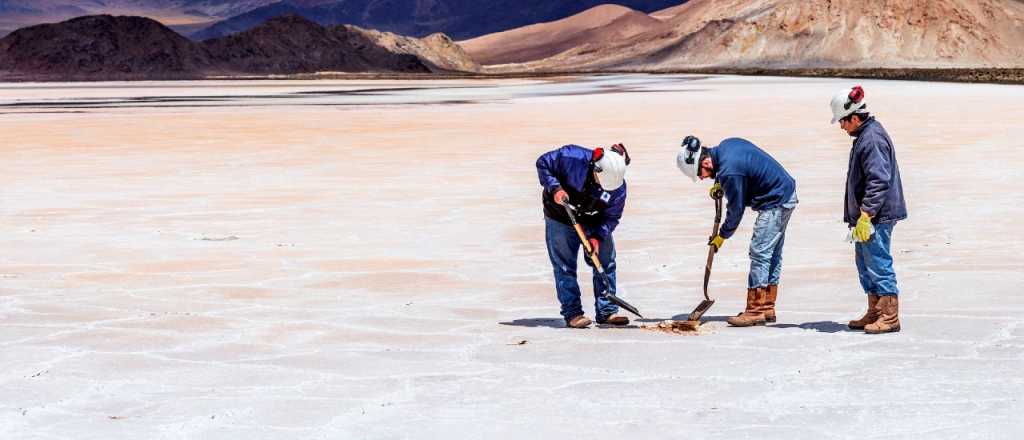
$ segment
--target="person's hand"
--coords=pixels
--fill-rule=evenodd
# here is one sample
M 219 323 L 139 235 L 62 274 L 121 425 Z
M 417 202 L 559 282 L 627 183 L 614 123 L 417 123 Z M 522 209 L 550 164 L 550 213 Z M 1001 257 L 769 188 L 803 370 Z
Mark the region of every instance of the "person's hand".
M 713 186 L 709 190 L 709 195 L 712 199 L 716 200 L 721 199 L 724 195 L 724 191 L 719 182 L 715 182 Z
M 568 194 L 563 189 L 558 189 L 554 195 L 554 199 L 555 203 L 562 205 L 568 202 L 569 198 Z
M 725 239 L 721 235 L 717 235 L 710 238 L 708 245 L 712 247 L 716 254 L 724 244 Z
M 599 255 L 600 242 L 598 239 L 594 238 L 589 238 L 588 240 L 590 244 L 592 251 L 594 255 Z
M 853 237 L 860 242 L 866 242 L 870 240 L 873 231 L 872 230 L 871 218 L 867 213 L 862 211 L 853 232 Z

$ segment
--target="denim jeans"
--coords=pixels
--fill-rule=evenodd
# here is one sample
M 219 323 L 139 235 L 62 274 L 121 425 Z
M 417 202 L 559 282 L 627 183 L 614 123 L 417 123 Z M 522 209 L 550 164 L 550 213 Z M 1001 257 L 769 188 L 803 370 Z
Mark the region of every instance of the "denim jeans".
M 557 297 L 561 305 L 561 314 L 565 320 L 584 314 L 581 302 L 581 291 L 577 281 L 577 262 L 581 243 L 574 227 L 545 217 L 547 251 L 553 267 Z M 616 276 L 615 251 L 614 240 L 610 237 L 600 243 L 598 257 L 611 283 L 610 290 L 615 291 Z M 593 275 L 596 317 L 600 321 L 618 312 L 618 307 L 599 294 L 604 286 L 595 269 Z M 591 261 L 585 256 L 586 263 L 592 267 Z
M 875 232 L 867 242 L 855 243 L 855 260 L 861 285 L 866 293 L 872 293 L 882 296 L 891 295 L 896 296 L 899 292 L 895 272 L 893 266 L 893 259 L 890 251 L 892 235 L 894 224 L 874 224 Z
M 757 218 L 755 222 L 753 235 L 750 245 L 750 271 L 748 277 L 748 288 L 761 288 L 770 285 L 778 285 L 781 277 L 783 252 L 786 232 L 791 216 L 798 202 L 795 192 L 789 202 L 777 208 L 758 212 Z

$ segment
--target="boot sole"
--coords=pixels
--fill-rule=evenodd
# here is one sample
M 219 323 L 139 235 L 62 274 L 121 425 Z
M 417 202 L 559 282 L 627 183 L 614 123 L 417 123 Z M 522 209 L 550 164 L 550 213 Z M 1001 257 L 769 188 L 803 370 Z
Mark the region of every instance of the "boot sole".
M 735 327 L 741 327 L 739 328 L 747 327 L 762 326 L 766 325 L 766 321 L 759 321 L 761 322 L 757 322 L 749 324 L 736 324 L 729 322 L 728 323 L 730 326 Z
M 597 325 L 615 326 L 617 327 L 628 326 L 630 323 L 629 318 L 617 321 L 596 321 Z
M 567 322 L 566 324 L 566 328 L 577 329 L 585 329 L 592 325 L 594 323 L 589 319 L 585 319 L 582 323 L 576 326 L 572 325 L 572 324 Z
M 866 326 L 871 324 L 875 321 L 870 322 L 867 324 L 862 325 L 858 325 L 852 324 L 853 320 L 848 323 L 848 327 L 849 329 L 858 330 L 863 330 L 867 327 Z
M 883 331 L 875 331 L 865 330 L 866 335 L 867 334 L 879 334 L 892 333 L 896 333 L 900 332 L 900 327 L 898 326 L 891 329 Z

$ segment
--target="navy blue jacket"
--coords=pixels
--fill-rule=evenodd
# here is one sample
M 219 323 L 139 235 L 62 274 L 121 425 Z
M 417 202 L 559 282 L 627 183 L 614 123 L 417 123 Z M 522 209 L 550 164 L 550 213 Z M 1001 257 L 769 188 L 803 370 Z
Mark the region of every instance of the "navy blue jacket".
M 554 202 L 554 194 L 561 187 L 569 196 L 569 202 L 578 208 L 577 219 L 589 237 L 596 238 L 602 241 L 610 237 L 620 221 L 624 209 L 627 192 L 625 183 L 615 191 L 605 192 L 593 178 L 593 168 L 591 161 L 593 150 L 576 145 L 567 145 L 542 155 L 535 161 L 539 180 L 544 189 L 542 197 L 545 216 L 559 222 L 569 225 L 570 221 L 562 206 Z
M 709 148 L 708 152 L 716 171 L 716 180 L 723 188 L 728 204 L 726 217 L 720 229 L 720 235 L 724 238 L 730 238 L 738 227 L 742 219 L 746 206 L 756 211 L 773 209 L 781 206 L 790 200 L 796 189 L 796 182 L 776 160 L 747 140 L 739 138 L 730 138 L 722 141 L 718 147 Z
M 872 217 L 872 222 L 878 224 L 893 223 L 908 218 L 899 169 L 896 159 L 893 142 L 881 124 L 873 117 L 869 117 L 855 134 L 855 138 L 850 154 L 845 199 L 844 220 L 851 226 L 855 226 L 862 210 Z

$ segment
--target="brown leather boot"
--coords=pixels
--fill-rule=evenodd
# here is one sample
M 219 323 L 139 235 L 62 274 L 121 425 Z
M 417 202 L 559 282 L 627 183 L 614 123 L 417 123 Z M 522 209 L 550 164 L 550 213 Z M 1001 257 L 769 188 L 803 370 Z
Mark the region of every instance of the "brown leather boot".
M 900 325 L 898 317 L 898 297 L 894 295 L 881 296 L 878 302 L 878 308 L 881 314 L 877 321 L 869 325 L 865 326 L 865 333 L 872 334 L 877 334 L 893 332 L 900 332 Z
M 776 322 L 776 316 L 775 305 L 778 293 L 778 285 L 768 285 L 767 288 L 766 298 L 763 305 L 762 309 L 766 322 L 771 323 Z
M 598 324 L 607 325 L 620 326 L 624 326 L 629 325 L 630 321 L 628 317 L 615 314 L 605 318 L 598 317 L 597 322 Z
M 877 306 L 880 298 L 877 294 L 871 293 L 867 295 L 868 299 L 868 307 L 864 316 L 857 320 L 849 321 L 848 326 L 850 329 L 861 330 L 866 326 L 877 321 L 881 313 Z
M 579 315 L 572 318 L 567 321 L 567 326 L 571 328 L 580 329 L 589 327 L 592 323 L 590 319 L 583 315 Z
M 730 317 L 727 321 L 730 325 L 738 327 L 746 327 L 765 324 L 765 316 L 761 310 L 762 305 L 765 300 L 767 293 L 767 288 L 758 288 L 756 289 L 748 289 L 746 310 L 740 314 L 734 317 Z

